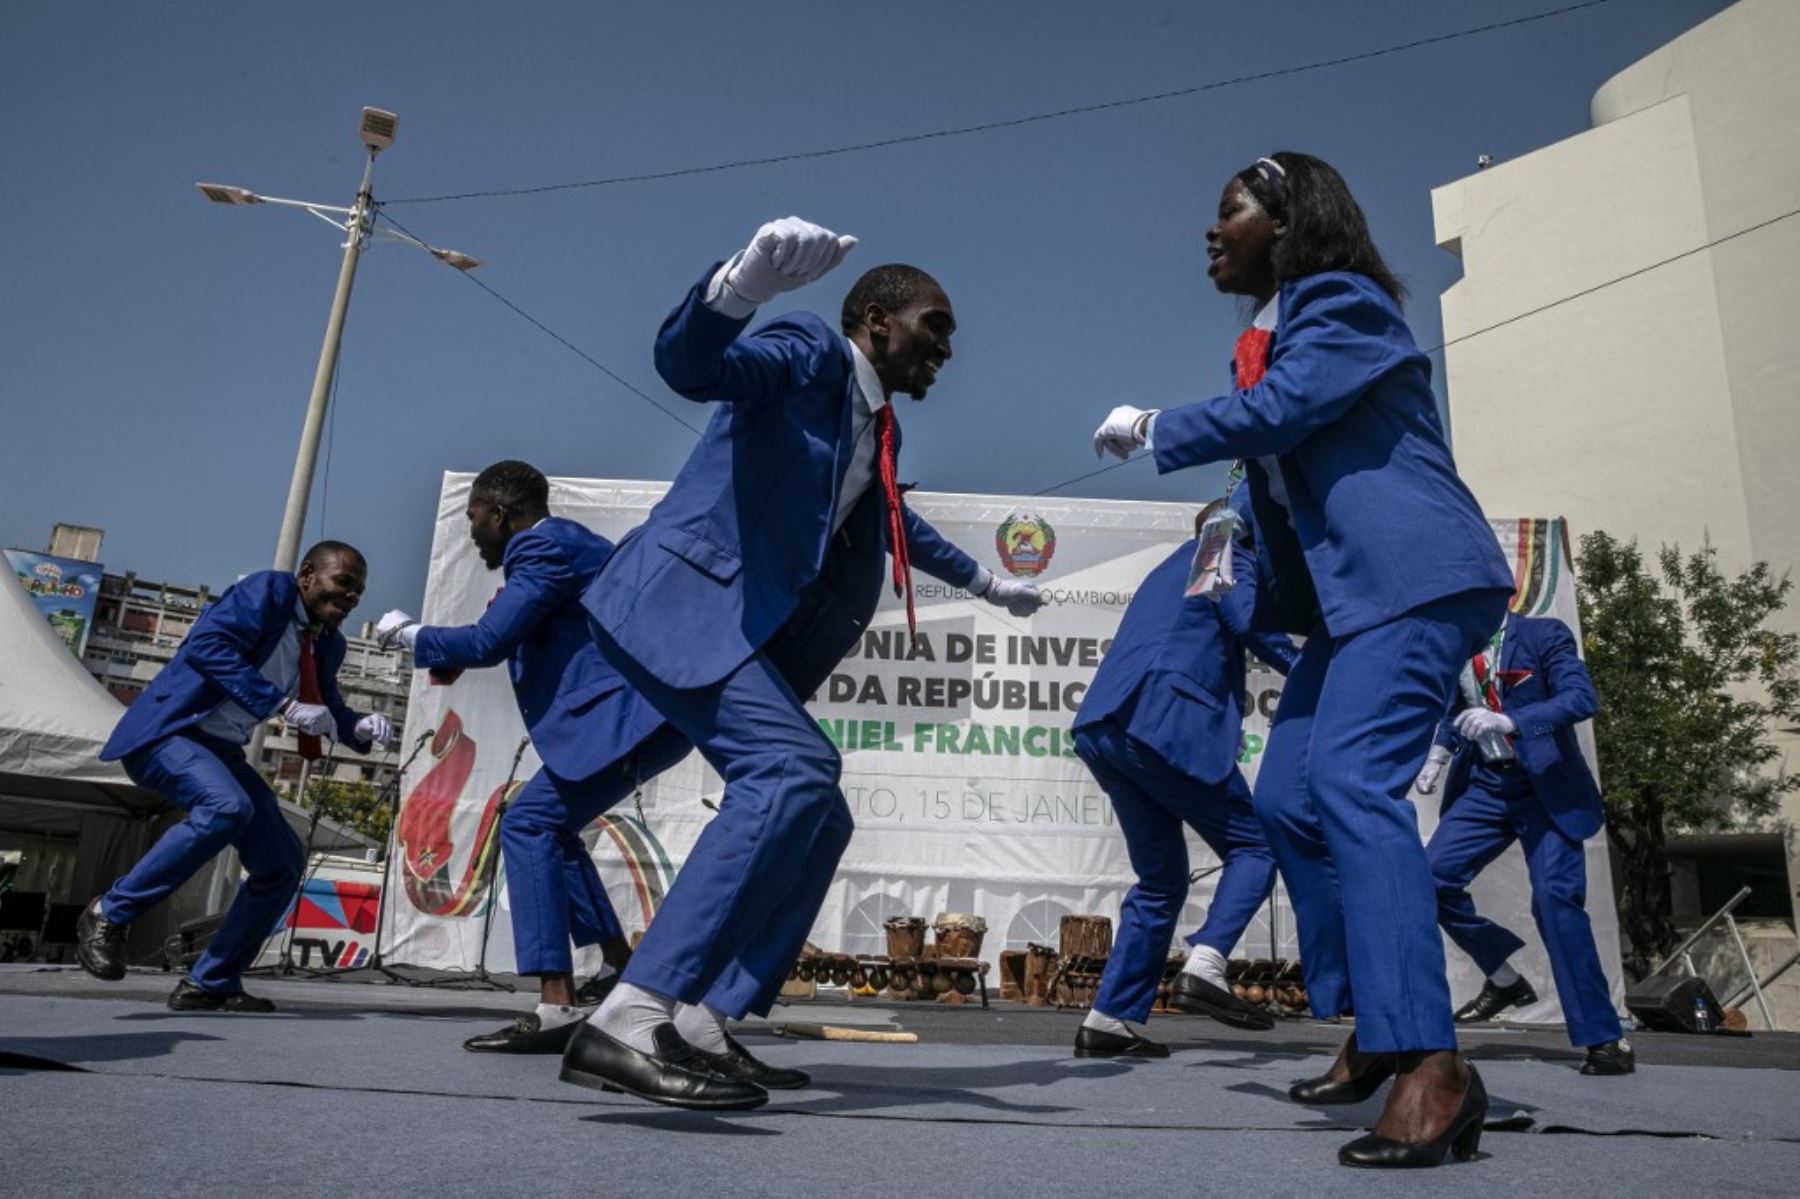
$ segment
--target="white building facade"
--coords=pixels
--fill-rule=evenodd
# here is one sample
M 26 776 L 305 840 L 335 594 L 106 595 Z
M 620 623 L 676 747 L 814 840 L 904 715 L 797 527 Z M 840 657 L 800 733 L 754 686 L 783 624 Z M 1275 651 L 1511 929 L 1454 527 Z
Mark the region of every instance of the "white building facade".
M 1636 540 L 1649 556 L 1669 542 L 1691 551 L 1710 537 L 1728 573 L 1761 558 L 1781 572 L 1800 565 L 1800 150 L 1800 6 L 1792 0 L 1743 0 L 1605 82 L 1593 97 L 1591 131 L 1444 186 L 1433 193 L 1437 241 L 1462 259 L 1464 277 L 1442 296 L 1448 398 L 1458 468 L 1489 511 L 1566 516 L 1574 536 L 1597 530 Z M 1800 766 L 1800 740 L 1789 734 L 1787 769 Z M 1800 631 L 1799 602 L 1786 612 L 1785 628 Z M 1800 802 L 1789 800 L 1787 821 L 1800 827 Z

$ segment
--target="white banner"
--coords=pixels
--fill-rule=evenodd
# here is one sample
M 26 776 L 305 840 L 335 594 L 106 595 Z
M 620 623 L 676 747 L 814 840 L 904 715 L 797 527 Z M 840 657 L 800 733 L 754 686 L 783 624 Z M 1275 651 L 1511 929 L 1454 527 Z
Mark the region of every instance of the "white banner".
M 814 943 L 847 953 L 885 953 L 884 920 L 893 915 L 978 914 L 988 923 L 984 957 L 1034 941 L 1055 945 L 1063 914 L 1116 914 L 1134 876 L 1107 798 L 1074 755 L 1068 727 L 1138 581 L 1192 531 L 1193 508 L 1185 505 L 1069 499 L 1033 499 L 912 492 L 907 501 L 938 530 L 1001 576 L 1033 579 L 1055 600 L 1026 621 L 916 573 L 917 643 L 907 646 L 903 604 L 889 592 L 861 643 L 808 705 L 843 754 L 843 789 L 858 826 L 812 934 Z M 524 734 L 503 669 L 468 673 L 448 688 L 415 677 L 406 738 L 434 728 L 435 740 L 407 775 L 395 840 L 397 887 L 385 942 L 394 960 L 444 968 L 472 968 L 480 951 L 496 809 Z M 645 926 L 708 819 L 721 781 L 695 754 L 597 822 L 589 832 L 595 859 L 627 933 Z M 444 478 L 422 619 L 431 625 L 477 620 L 501 579 L 480 565 L 462 515 L 473 475 L 450 473 Z M 551 508 L 615 540 L 636 526 L 667 488 L 664 484 L 554 478 Z M 1575 624 L 1572 580 L 1565 563 L 1544 572 L 1546 536 L 1560 551 L 1560 524 L 1527 521 L 1495 526 L 1525 578 L 1543 577 L 1532 611 L 1551 611 Z M 1485 910 L 1534 941 L 1522 860 L 1511 854 L 1483 877 L 1476 895 Z M 1281 679 L 1252 660 L 1243 759 L 1252 780 Z M 1259 916 L 1237 951 L 1240 957 L 1296 957 L 1292 917 L 1283 899 Z M 1603 851 L 1590 857 L 1591 907 L 1603 954 L 1617 979 L 1616 923 Z M 499 910 L 493 918 L 486 958 L 489 969 L 512 968 L 503 871 Z M 1194 885 L 1181 923 L 1184 933 L 1201 922 L 1217 876 L 1209 873 Z M 1452 979 L 1460 995 L 1480 985 L 1471 966 L 1453 951 Z M 1556 1019 L 1549 971 L 1530 974 L 1551 1009 L 1530 1015 Z M 1192 866 L 1204 873 L 1218 860 L 1190 833 Z M 538 764 L 527 746 L 512 781 L 523 782 Z

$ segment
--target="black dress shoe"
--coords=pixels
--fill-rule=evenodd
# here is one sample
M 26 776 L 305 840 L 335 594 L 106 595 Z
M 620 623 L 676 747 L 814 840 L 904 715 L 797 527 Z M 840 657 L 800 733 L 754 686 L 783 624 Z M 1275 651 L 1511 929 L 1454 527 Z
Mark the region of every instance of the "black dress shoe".
M 1615 1076 L 1633 1073 L 1635 1069 L 1635 1053 L 1628 1041 L 1623 1038 L 1588 1047 L 1586 1057 L 1580 1069 L 1581 1074 L 1591 1076 Z
M 1488 1021 L 1509 1008 L 1517 1006 L 1526 1006 L 1536 1003 L 1538 998 L 1529 982 L 1521 975 L 1510 985 L 1503 987 L 1498 986 L 1490 979 L 1485 981 L 1482 990 L 1475 998 L 1456 1012 L 1454 1018 L 1457 1023 Z
M 756 1058 L 729 1034 L 724 1034 L 728 1049 L 726 1053 L 713 1053 L 703 1050 L 696 1050 L 712 1071 L 727 1078 L 746 1081 L 766 1089 L 800 1089 L 810 1086 L 810 1076 L 801 1070 L 774 1067 Z
M 276 1011 L 276 1005 L 271 1001 L 242 992 L 230 994 L 220 994 L 204 991 L 184 977 L 166 1001 L 171 1010 L 190 1012 L 223 1012 L 265 1014 Z
M 83 911 L 78 920 L 76 954 L 79 964 L 89 973 L 102 980 L 115 981 L 123 979 L 126 973 L 126 936 L 128 925 L 110 922 L 102 914 L 100 897 L 95 897 Z
M 1371 1133 L 1342 1147 L 1339 1152 L 1340 1165 L 1369 1168 L 1428 1168 L 1442 1165 L 1446 1155 L 1451 1155 L 1461 1163 L 1476 1158 L 1488 1106 L 1488 1098 L 1479 1074 L 1470 1065 L 1470 1082 L 1457 1113 L 1441 1135 L 1433 1141 L 1422 1144 L 1393 1140 Z
M 1290 1099 L 1298 1103 L 1317 1106 L 1328 1105 L 1345 1105 L 1359 1103 L 1371 1097 L 1395 1071 L 1395 1058 L 1391 1055 L 1372 1056 L 1360 1072 L 1343 1081 L 1333 1079 L 1330 1073 L 1294 1084 L 1289 1091 Z
M 582 1021 L 574 1020 L 547 1030 L 542 1028 L 539 1016 L 534 1012 L 522 1016 L 506 1027 L 489 1034 L 481 1034 L 463 1041 L 463 1047 L 472 1052 L 484 1052 L 518 1054 L 562 1054 Z
M 1137 1057 L 1142 1058 L 1167 1058 L 1171 1053 L 1167 1046 L 1137 1035 L 1121 1035 L 1090 1028 L 1084 1025 L 1077 1032 L 1074 1045 L 1075 1056 L 1085 1058 Z
M 575 997 L 578 1004 L 582 1006 L 594 1006 L 604 1001 L 618 985 L 621 975 L 618 970 L 603 977 L 597 976 L 591 979 L 576 990 Z
M 1182 972 L 1175 977 L 1169 1000 L 1170 1006 L 1184 1012 L 1205 1015 L 1228 1025 L 1247 1030 L 1264 1031 L 1274 1028 L 1274 1017 L 1264 1009 L 1240 999 L 1229 991 L 1193 974 Z
M 768 1094 L 760 1085 L 714 1073 L 698 1050 L 681 1038 L 671 1023 L 658 1024 L 652 1032 L 655 1052 L 644 1053 L 611 1037 L 590 1021 L 581 1023 L 565 1052 L 560 1076 L 563 1081 L 607 1091 L 620 1092 L 672 1107 L 708 1110 L 748 1110 L 766 1103 Z

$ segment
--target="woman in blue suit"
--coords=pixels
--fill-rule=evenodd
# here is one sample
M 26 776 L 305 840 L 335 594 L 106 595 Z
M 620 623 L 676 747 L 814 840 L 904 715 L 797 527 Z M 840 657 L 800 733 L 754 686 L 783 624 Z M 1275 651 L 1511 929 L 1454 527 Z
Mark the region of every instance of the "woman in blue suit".
M 1306 634 L 1306 644 L 1287 681 L 1259 773 L 1255 802 L 1290 892 L 1327 888 L 1334 868 L 1340 903 L 1312 905 L 1299 915 L 1302 961 L 1347 960 L 1357 1028 L 1328 1075 L 1295 1086 L 1292 1097 L 1306 1103 L 1359 1102 L 1391 1076 L 1397 1080 L 1374 1132 L 1340 1149 L 1340 1162 L 1358 1166 L 1436 1166 L 1450 1151 L 1469 1159 L 1478 1145 L 1487 1096 L 1474 1069 L 1458 1055 L 1433 883 L 1408 792 L 1464 663 L 1501 619 L 1513 582 L 1493 532 L 1454 468 L 1429 384 L 1429 365 L 1400 314 L 1402 291 L 1371 240 L 1363 214 L 1337 171 L 1316 158 L 1286 151 L 1258 161 L 1229 179 L 1208 237 L 1209 275 L 1221 292 L 1252 297 L 1261 309 L 1234 354 L 1235 391 L 1160 412 L 1117 407 L 1096 433 L 1096 447 L 1122 456 L 1149 444 L 1160 472 L 1238 458 L 1246 467 L 1263 578 L 1252 621 L 1258 628 Z

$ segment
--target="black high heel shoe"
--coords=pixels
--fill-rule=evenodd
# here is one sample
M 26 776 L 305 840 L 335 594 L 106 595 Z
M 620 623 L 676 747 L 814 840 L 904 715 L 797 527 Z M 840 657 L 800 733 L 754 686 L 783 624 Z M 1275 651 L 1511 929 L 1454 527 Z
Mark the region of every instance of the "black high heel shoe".
M 1489 1106 L 1487 1093 L 1478 1073 L 1471 1064 L 1469 1085 L 1456 1115 L 1439 1137 L 1428 1143 L 1418 1144 L 1394 1140 L 1371 1133 L 1339 1149 L 1339 1164 L 1353 1167 L 1376 1168 L 1431 1168 L 1442 1164 L 1447 1153 L 1460 1162 L 1475 1160 Z
M 1290 1100 L 1308 1105 L 1339 1105 L 1360 1103 L 1370 1097 L 1396 1071 L 1393 1055 L 1382 1055 L 1374 1059 L 1362 1073 L 1343 1081 L 1334 1080 L 1329 1073 L 1294 1084 L 1289 1091 Z

